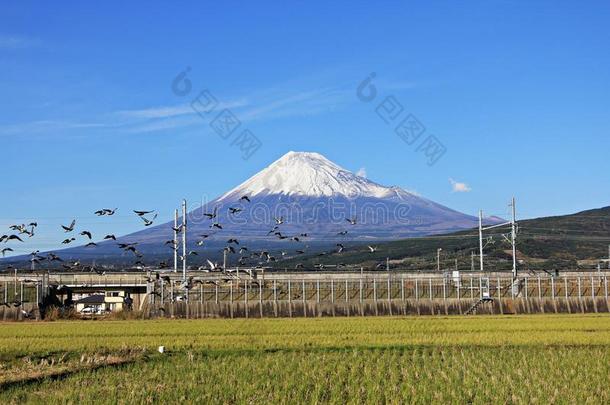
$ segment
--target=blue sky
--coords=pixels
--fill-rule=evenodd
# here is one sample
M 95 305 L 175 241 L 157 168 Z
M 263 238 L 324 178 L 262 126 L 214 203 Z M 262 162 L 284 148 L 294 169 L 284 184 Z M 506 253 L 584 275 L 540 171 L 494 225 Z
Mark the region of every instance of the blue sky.
M 94 227 L 91 212 L 103 207 L 121 207 L 124 215 L 117 218 L 113 229 L 117 234 L 142 228 L 138 219 L 126 214 L 127 208 L 158 209 L 165 220 L 183 196 L 193 203 L 222 194 L 290 150 L 316 151 L 352 171 L 364 168 L 369 178 L 383 184 L 400 186 L 472 215 L 480 208 L 491 214 L 506 215 L 509 197 L 516 195 L 521 217 L 569 213 L 610 204 L 608 157 L 610 146 L 610 55 L 609 2 L 517 1 L 445 2 L 306 2 L 289 6 L 281 2 L 195 2 L 182 5 L 120 2 L 59 4 L 24 2 L 4 3 L 0 12 L 0 90 L 4 101 L 0 114 L 0 137 L 3 170 L 0 205 L 0 226 L 36 219 L 49 226 L 40 230 L 50 247 L 57 239 L 55 227 L 76 217 Z M 262 147 L 248 160 L 242 159 L 239 149 L 213 132 L 205 119 L 190 111 L 189 101 L 206 88 L 262 142 Z M 391 95 L 447 148 L 444 156 L 430 168 L 423 153 L 402 141 L 375 112 L 376 104 Z M 356 97 L 356 86 L 373 71 L 379 98 L 366 104 Z M 193 93 L 182 97 L 172 92 L 172 80 L 189 66 Z

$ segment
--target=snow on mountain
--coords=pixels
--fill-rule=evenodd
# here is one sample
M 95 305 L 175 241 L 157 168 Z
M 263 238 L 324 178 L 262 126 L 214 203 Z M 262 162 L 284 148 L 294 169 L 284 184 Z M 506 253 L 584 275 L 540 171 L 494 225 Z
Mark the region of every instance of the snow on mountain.
M 271 194 L 316 197 L 327 197 L 339 195 L 350 197 L 368 197 L 383 198 L 388 197 L 396 193 L 395 189 L 382 186 L 367 179 L 356 175 L 332 162 L 319 153 L 309 152 L 298 152 L 290 151 L 257 174 L 219 198 L 220 201 L 239 195 L 259 196 Z

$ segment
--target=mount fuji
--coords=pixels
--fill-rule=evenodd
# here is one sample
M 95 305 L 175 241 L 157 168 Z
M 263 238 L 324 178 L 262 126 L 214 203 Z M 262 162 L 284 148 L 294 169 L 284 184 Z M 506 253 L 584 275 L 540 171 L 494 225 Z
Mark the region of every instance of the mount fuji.
M 217 255 L 229 238 L 235 238 L 250 247 L 278 248 L 287 251 L 310 246 L 348 242 L 367 242 L 398 239 L 444 233 L 476 227 L 479 219 L 456 211 L 398 187 L 387 187 L 350 172 L 317 153 L 290 151 L 261 171 L 230 191 L 187 214 L 188 249 L 198 251 L 205 256 Z M 138 244 L 138 251 L 157 256 L 171 257 L 171 247 L 165 244 L 173 235 L 173 222 L 155 226 L 118 238 L 117 242 Z M 110 259 L 123 253 L 114 242 L 99 242 L 95 249 L 80 247 L 65 249 L 61 257 Z M 202 236 L 207 235 L 202 247 L 195 244 Z M 488 218 L 485 223 L 497 223 L 496 218 Z M 222 229 L 210 227 L 215 223 L 220 224 Z M 212 219 L 205 215 L 215 213 L 216 217 Z M 300 241 L 292 240 L 296 236 Z

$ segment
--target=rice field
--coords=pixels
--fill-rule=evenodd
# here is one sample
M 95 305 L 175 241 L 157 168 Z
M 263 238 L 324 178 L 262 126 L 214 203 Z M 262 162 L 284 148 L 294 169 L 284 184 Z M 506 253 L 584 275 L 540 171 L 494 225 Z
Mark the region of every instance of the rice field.
M 514 403 L 610 403 L 610 315 L 559 315 L 452 317 L 407 317 L 186 320 L 0 323 L 0 403 L 147 403 L 151 402 L 224 403 Z M 164 354 L 156 352 L 159 345 L 167 347 Z

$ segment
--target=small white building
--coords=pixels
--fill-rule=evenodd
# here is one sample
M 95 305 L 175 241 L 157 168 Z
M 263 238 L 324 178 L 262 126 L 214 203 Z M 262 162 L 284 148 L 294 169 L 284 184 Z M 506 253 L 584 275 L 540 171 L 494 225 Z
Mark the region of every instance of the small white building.
M 90 295 L 80 299 L 75 302 L 77 312 L 84 314 L 101 314 L 109 312 L 121 311 L 122 310 L 131 303 L 131 298 L 125 295 L 125 291 L 107 291 L 103 294 L 98 294 Z

